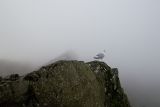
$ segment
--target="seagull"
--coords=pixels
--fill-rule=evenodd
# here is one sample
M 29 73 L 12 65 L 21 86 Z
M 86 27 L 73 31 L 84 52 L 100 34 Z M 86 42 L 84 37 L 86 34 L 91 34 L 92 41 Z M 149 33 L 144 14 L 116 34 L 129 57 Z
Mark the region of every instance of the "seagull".
M 102 60 L 105 56 L 105 51 L 104 49 L 103 53 L 99 53 L 93 58 L 96 59 L 101 59 Z

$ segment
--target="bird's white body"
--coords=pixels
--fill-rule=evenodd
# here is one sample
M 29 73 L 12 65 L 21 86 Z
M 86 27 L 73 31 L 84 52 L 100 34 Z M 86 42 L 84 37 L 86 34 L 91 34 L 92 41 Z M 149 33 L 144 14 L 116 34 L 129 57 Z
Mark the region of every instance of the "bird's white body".
M 100 53 L 95 56 L 94 59 L 101 59 L 102 60 L 105 56 L 105 51 L 102 53 Z

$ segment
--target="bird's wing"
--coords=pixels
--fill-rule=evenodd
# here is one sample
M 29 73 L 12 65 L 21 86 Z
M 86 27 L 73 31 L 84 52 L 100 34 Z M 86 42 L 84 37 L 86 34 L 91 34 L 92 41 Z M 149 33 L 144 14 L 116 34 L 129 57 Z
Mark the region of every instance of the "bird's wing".
M 104 54 L 102 53 L 100 53 L 95 56 L 99 57 L 104 57 Z
M 95 59 L 99 59 L 99 57 L 92 57 Z
M 103 54 L 101 53 L 100 53 L 95 56 L 101 56 Z

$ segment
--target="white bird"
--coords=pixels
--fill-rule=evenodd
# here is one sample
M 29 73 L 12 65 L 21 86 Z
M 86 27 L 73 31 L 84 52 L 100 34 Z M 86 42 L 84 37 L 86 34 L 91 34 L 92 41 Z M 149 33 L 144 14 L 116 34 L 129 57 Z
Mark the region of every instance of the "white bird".
M 103 53 L 99 53 L 93 58 L 96 59 L 101 59 L 102 60 L 105 56 L 105 51 L 104 49 Z

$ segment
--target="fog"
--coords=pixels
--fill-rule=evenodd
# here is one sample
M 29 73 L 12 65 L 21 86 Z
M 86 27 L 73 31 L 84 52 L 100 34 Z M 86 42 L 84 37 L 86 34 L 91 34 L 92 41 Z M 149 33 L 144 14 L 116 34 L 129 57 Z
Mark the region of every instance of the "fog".
M 34 69 L 53 60 L 67 52 L 72 56 L 72 55 L 79 60 L 89 61 L 93 60 L 93 56 L 105 49 L 106 51 L 106 56 L 104 60 L 109 66 L 119 68 L 120 79 L 123 87 L 126 92 L 133 107 L 160 107 L 159 98 L 160 100 L 160 67 L 160 24 L 160 0 L 85 0 L 0 0 L 0 65 L 0 74 L 3 75 L 10 73 L 6 71 L 22 73 L 21 74 L 29 72 Z M 14 67 L 17 70 L 12 70 L 14 63 Z M 8 67 L 3 67 L 5 63 Z M 18 71 L 16 67 L 20 67 Z M 20 69 L 28 69 L 22 71 Z M 11 71 L 8 69 L 11 68 Z

